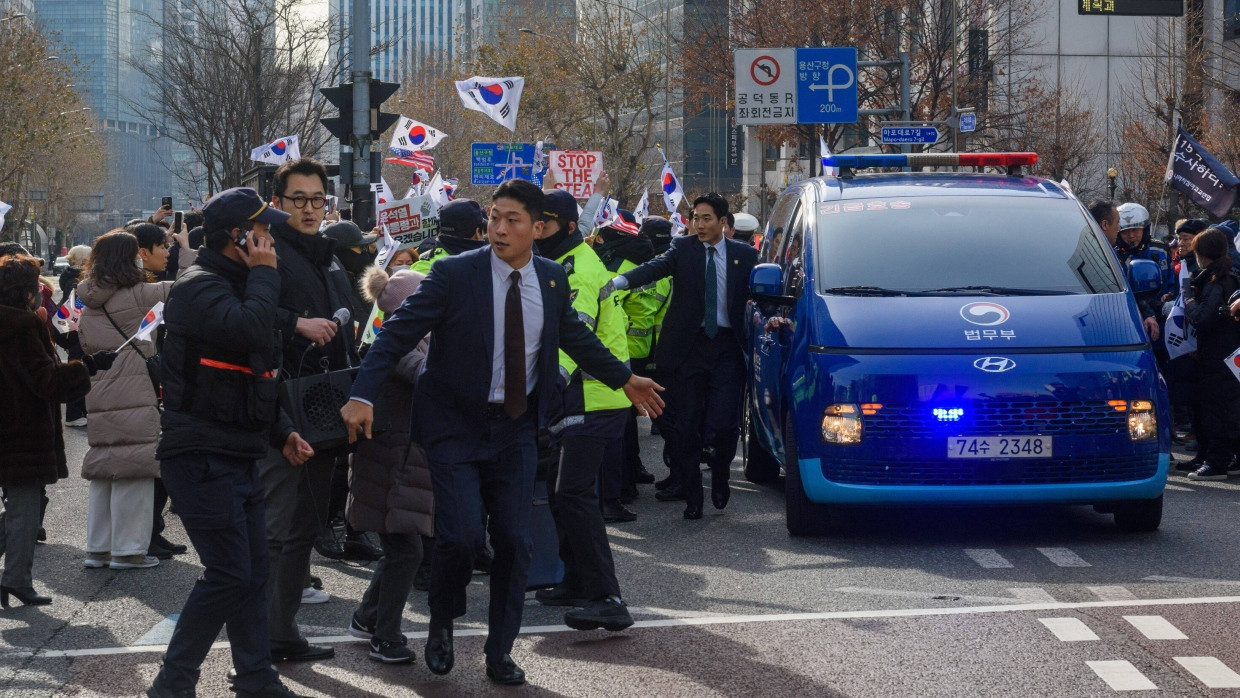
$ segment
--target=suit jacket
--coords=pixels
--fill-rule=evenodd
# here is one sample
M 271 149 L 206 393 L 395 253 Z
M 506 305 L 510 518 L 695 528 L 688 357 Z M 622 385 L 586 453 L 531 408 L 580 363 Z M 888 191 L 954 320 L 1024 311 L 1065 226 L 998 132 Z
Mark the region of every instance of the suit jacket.
M 631 288 L 641 287 L 668 276 L 673 277 L 673 292 L 654 354 L 657 367 L 663 370 L 675 370 L 684 361 L 703 322 L 705 310 L 706 247 L 693 235 L 675 237 L 665 253 L 623 274 Z M 745 323 L 744 316 L 750 272 L 757 261 L 757 251 L 744 243 L 725 238 L 727 281 L 726 308 L 728 318 L 743 356 Z
M 491 250 L 487 247 L 440 259 L 418 289 L 384 324 L 363 362 L 350 395 L 375 403 L 385 379 L 397 364 L 427 333 L 434 332 L 424 374 L 419 378 L 414 399 L 415 438 L 421 442 L 433 462 L 458 462 L 481 459 L 486 424 L 485 414 L 490 391 L 494 338 Z M 632 372 L 605 348 L 573 308 L 567 276 L 560 265 L 536 255 L 532 258 L 542 294 L 543 321 L 535 390 L 540 426 L 549 426 L 554 393 L 560 375 L 557 349 L 563 349 L 587 372 L 610 387 L 621 388 L 628 380 Z

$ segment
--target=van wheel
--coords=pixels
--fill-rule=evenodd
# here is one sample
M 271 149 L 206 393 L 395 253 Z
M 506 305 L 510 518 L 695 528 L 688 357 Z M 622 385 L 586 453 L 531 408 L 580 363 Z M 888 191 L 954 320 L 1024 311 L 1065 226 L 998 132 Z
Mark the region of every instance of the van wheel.
M 762 447 L 756 436 L 756 432 L 753 420 L 746 412 L 746 429 L 744 475 L 747 481 L 757 484 L 765 484 L 774 482 L 778 479 L 779 471 L 778 461 Z
M 786 523 L 789 534 L 795 537 L 804 536 L 819 536 L 827 534 L 830 528 L 829 510 L 827 505 L 809 500 L 804 490 L 800 472 L 795 437 L 790 419 L 785 419 L 785 481 Z
M 1129 532 L 1152 532 L 1159 528 L 1161 521 L 1163 506 L 1163 495 L 1154 499 L 1146 500 L 1130 500 L 1115 503 L 1113 513 L 1115 523 L 1119 529 Z

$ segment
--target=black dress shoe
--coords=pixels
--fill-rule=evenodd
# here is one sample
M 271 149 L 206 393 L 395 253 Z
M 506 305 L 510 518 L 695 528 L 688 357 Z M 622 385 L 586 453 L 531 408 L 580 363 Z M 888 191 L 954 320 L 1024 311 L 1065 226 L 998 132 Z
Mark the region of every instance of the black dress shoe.
M 170 560 L 174 555 L 173 551 L 164 548 L 153 544 L 148 548 L 147 555 L 162 560 Z
M 424 653 L 426 665 L 431 672 L 438 675 L 444 675 L 450 672 L 454 665 L 454 654 L 451 622 L 440 624 L 432 621 L 429 631 Z
M 647 470 L 643 467 L 639 468 L 635 476 L 635 484 L 651 484 L 655 482 L 655 476 Z
M 674 479 L 670 474 L 669 476 L 655 482 L 655 489 L 659 491 L 664 491 L 674 486 Z
M 603 519 L 605 523 L 618 523 L 635 521 L 637 517 L 636 513 L 628 509 L 618 500 L 604 500 L 601 506 Z
M 6 608 L 10 608 L 9 596 L 11 595 L 17 598 L 23 605 L 32 606 L 48 605 L 52 603 L 52 598 L 38 595 L 32 587 L 22 589 L 4 586 L 0 586 L 0 607 Z
M 300 645 L 280 646 L 271 646 L 271 658 L 274 663 L 296 661 L 316 661 L 334 658 L 335 653 L 333 647 L 314 645 L 305 643 Z
M 712 486 L 711 497 L 714 507 L 721 510 L 725 508 L 730 498 L 730 487 L 727 481 L 720 481 L 716 482 L 712 479 Z
M 187 545 L 175 544 L 168 540 L 161 534 L 157 534 L 151 538 L 151 547 L 159 547 L 170 551 L 174 554 L 185 554 L 188 550 Z
M 510 655 L 505 654 L 495 659 L 488 657 L 486 661 L 486 673 L 488 678 L 495 683 L 503 685 L 523 685 L 526 681 L 524 671 L 513 661 Z
M 618 602 L 609 596 L 592 601 L 585 607 L 568 611 L 564 617 L 564 621 L 567 626 L 576 630 L 591 630 L 600 628 L 610 631 L 619 631 L 632 626 L 634 622 L 624 602 Z
M 236 690 L 237 698 L 303 698 L 299 695 L 288 689 L 278 678 L 261 689 L 254 691 Z
M 683 518 L 687 520 L 698 520 L 702 518 L 703 514 L 701 506 L 690 505 L 683 511 Z
M 490 574 L 494 559 L 494 555 L 492 551 L 484 545 L 476 554 L 474 563 L 473 572 L 480 574 Z
M 662 502 L 681 501 L 686 499 L 686 495 L 682 487 L 676 486 L 672 486 L 658 492 L 657 491 L 655 496 L 657 500 Z
M 535 599 L 540 603 L 546 606 L 586 606 L 587 600 L 581 590 L 573 588 L 562 583 L 550 589 L 541 589 L 535 592 Z

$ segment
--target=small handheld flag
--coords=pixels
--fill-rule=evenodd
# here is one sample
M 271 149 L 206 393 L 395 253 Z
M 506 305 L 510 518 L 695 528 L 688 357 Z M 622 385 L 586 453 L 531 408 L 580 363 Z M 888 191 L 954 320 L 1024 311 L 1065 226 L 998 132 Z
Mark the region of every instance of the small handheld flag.
M 474 77 L 467 80 L 456 81 L 457 90 L 464 106 L 468 109 L 482 112 L 511 131 L 515 131 L 515 125 L 524 83 L 524 77 L 491 78 L 487 77 Z
M 635 219 L 640 225 L 649 214 L 648 190 L 643 190 L 642 196 L 633 212 Z
M 406 117 L 402 117 L 395 130 L 390 146 L 392 148 L 413 151 L 422 151 L 434 148 L 447 134 L 439 130 Z
M 1163 338 L 1170 358 L 1174 359 L 1197 350 L 1197 337 L 1196 328 L 1189 324 L 1185 315 L 1185 300 L 1189 292 L 1189 285 L 1191 278 L 1188 269 L 1188 264 L 1182 262 L 1178 278 L 1180 292 L 1165 322 Z
M 144 316 L 135 335 L 124 342 L 116 351 L 119 351 L 132 341 L 147 341 L 155 330 L 163 323 L 164 317 L 164 303 L 160 301 Z
M 71 307 L 68 301 L 66 304 L 60 306 L 53 318 L 53 325 L 58 332 L 62 334 L 67 334 L 77 329 L 77 323 L 73 321 Z
M 298 137 L 294 135 L 277 139 L 267 144 L 254 149 L 251 154 L 251 159 L 258 162 L 279 165 L 287 161 L 301 158 Z
M 4 224 L 5 215 L 12 209 L 11 205 L 4 202 L 0 201 L 0 228 L 3 228 Z
M 665 205 L 669 212 L 675 212 L 679 206 L 684 196 L 680 181 L 676 176 L 669 162 L 665 161 L 661 178 L 661 184 Z
M 824 137 L 820 133 L 819 137 L 820 143 L 820 157 L 823 175 L 828 176 L 839 176 L 839 168 L 834 166 L 832 156 Z
M 683 217 L 677 212 L 670 215 L 668 220 L 672 223 L 673 229 L 673 235 L 679 235 L 684 233 L 688 228 L 687 224 Z

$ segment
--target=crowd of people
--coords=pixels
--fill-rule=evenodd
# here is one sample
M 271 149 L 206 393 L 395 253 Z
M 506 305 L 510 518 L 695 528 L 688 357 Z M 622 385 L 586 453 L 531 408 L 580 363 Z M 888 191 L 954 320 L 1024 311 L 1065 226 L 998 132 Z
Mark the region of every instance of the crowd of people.
M 274 176 L 270 202 L 245 187 L 217 193 L 200 212 L 174 215 L 169 207 L 70 251 L 58 300 L 35 260 L 14 244 L 0 250 L 0 389 L 20 397 L 5 406 L 4 425 L 23 424 L 0 463 L 5 506 L 0 537 L 5 557 L 0 603 L 51 604 L 35 591 L 30 571 L 49 485 L 67 476 L 62 427 L 84 428 L 89 445 L 80 472 L 90 482 L 83 568 L 143 569 L 188 550 L 163 536 L 170 501 L 204 569 L 186 602 L 150 696 L 193 696 L 201 664 L 220 630 L 227 628 L 234 664 L 228 678 L 239 696 L 291 696 L 272 664 L 331 659 L 334 648 L 309 644 L 295 620 L 300 605 L 330 598 L 311 570 L 311 553 L 376 562 L 369 587 L 349 621 L 349 634 L 370 640 L 370 658 L 388 664 L 414 661 L 400 622 L 412 588 L 426 589 L 431 621 L 424 661 L 438 675 L 453 669 L 452 623 L 465 612 L 465 588 L 475 570 L 490 572 L 490 633 L 484 650 L 487 677 L 500 684 L 524 683 L 524 672 L 510 655 L 529 586 L 542 604 L 566 607 L 565 623 L 576 629 L 622 630 L 633 623 L 619 587 L 605 525 L 636 520 L 628 504 L 652 483 L 660 501 L 685 501 L 683 519 L 698 520 L 703 510 L 702 463 L 711 471 L 711 503 L 722 510 L 729 502 L 728 473 L 738 442 L 744 379 L 743 311 L 758 222 L 714 193 L 697 198 L 684 235 L 667 219 L 619 210 L 596 226 L 607 183 L 583 207 L 567 192 L 518 180 L 503 183 L 485 203 L 459 198 L 440 209 L 438 235 L 376 264 L 379 230 L 364 232 L 344 214 L 327 215 L 327 171 L 311 159 L 281 165 Z M 357 376 L 340 414 L 349 442 L 307 442 L 280 397 L 291 383 L 336 371 Z M 638 416 L 651 417 L 670 474 L 658 481 L 640 458 Z M 536 541 L 529 533 L 535 490 L 545 488 L 558 537 Z M 562 559 L 563 576 L 529 579 L 534 554 Z M 76 302 L 81 313 L 72 332 L 56 331 L 52 321 L 61 305 Z M 148 311 L 162 303 L 163 327 L 148 336 L 138 332 Z

